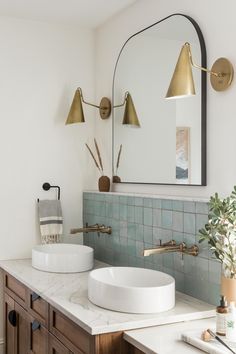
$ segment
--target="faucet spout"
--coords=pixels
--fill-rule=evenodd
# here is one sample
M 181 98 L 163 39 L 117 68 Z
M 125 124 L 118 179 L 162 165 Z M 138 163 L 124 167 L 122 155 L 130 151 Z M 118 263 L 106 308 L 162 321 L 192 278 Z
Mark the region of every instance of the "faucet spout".
M 194 256 L 197 256 L 199 252 L 198 246 L 194 245 L 190 247 L 187 247 L 185 243 L 183 241 L 181 244 L 177 245 L 175 241 L 173 240 L 170 241 L 154 248 L 146 249 L 144 249 L 143 254 L 144 258 L 145 256 L 149 256 L 153 254 L 161 254 L 175 252 L 181 252 L 182 254 L 186 254 Z
M 108 227 L 104 225 L 97 224 L 88 226 L 87 222 L 86 225 L 87 226 L 80 228 L 75 228 L 70 230 L 70 234 L 85 233 L 93 232 L 104 233 L 110 234 L 112 233 L 112 229 L 109 225 Z

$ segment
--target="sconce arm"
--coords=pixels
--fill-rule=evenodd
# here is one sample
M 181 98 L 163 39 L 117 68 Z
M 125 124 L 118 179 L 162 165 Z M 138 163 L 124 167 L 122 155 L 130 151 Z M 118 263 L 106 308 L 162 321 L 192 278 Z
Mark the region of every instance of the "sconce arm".
M 193 60 L 191 49 L 191 47 L 189 43 L 185 43 L 185 44 L 188 48 L 190 60 L 192 66 L 203 71 L 211 74 L 217 77 L 220 77 L 224 75 L 223 73 L 217 73 L 213 71 L 203 67 L 195 63 Z
M 127 97 L 129 93 L 128 91 L 124 93 L 126 94 L 125 95 L 124 100 L 122 104 L 113 106 L 113 108 L 123 107 L 125 105 L 127 98 Z
M 82 90 L 80 87 L 77 89 L 80 93 L 82 102 L 88 105 L 92 106 L 96 108 L 100 108 L 100 106 L 90 103 L 84 100 Z

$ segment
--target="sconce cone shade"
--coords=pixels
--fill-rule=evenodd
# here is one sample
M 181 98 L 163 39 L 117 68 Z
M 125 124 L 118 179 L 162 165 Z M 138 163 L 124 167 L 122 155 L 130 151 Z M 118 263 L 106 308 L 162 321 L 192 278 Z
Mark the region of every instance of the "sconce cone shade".
M 66 122 L 66 124 L 81 123 L 85 122 L 82 104 L 81 94 L 79 90 L 76 90 L 72 103 L 70 109 Z
M 193 78 L 192 69 L 192 65 L 190 59 L 189 45 L 185 44 L 182 48 L 173 74 L 168 91 L 167 90 L 166 98 L 176 98 L 190 96 L 195 95 L 195 88 Z
M 122 124 L 127 125 L 131 125 L 135 126 L 140 127 L 140 124 L 138 118 L 133 101 L 131 96 L 128 92 L 126 99 L 125 109 L 124 113 L 123 120 Z

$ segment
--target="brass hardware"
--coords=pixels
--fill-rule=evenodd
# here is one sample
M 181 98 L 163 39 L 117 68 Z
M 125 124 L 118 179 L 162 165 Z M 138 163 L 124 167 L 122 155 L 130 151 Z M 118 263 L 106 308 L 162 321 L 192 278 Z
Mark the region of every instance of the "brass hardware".
M 196 245 L 190 246 L 192 247 L 187 247 L 185 243 L 184 242 L 178 245 L 177 245 L 175 240 L 172 240 L 166 243 L 162 244 L 161 244 L 155 248 L 148 249 L 144 249 L 143 254 L 144 258 L 145 256 L 149 256 L 153 254 L 160 254 L 176 252 L 181 252 L 182 254 L 186 254 L 194 256 L 197 256 L 199 252 L 198 246 Z
M 112 229 L 111 227 L 107 227 L 104 225 L 97 224 L 89 226 L 86 223 L 86 226 L 82 228 L 79 228 L 71 229 L 70 234 L 85 233 L 93 232 L 104 233 L 110 234 L 112 233 Z
M 173 98 L 184 97 L 188 96 L 195 95 L 195 90 L 192 72 L 192 66 L 196 68 L 206 72 L 210 74 L 210 79 L 212 87 L 217 91 L 223 91 L 227 89 L 231 84 L 233 79 L 234 74 L 234 70 L 232 65 L 229 60 L 225 58 L 221 58 L 217 59 L 210 70 L 194 63 L 191 51 L 191 47 L 189 43 L 185 43 L 182 48 L 171 80 L 169 88 L 166 95 L 166 98 Z
M 99 109 L 100 117 L 103 119 L 108 119 L 111 113 L 111 102 L 108 97 L 103 97 L 101 100 L 99 105 L 96 105 L 88 102 L 84 100 L 82 90 L 81 88 L 77 88 L 72 103 L 66 122 L 66 126 L 67 124 L 80 123 L 85 122 L 83 109 L 82 105 L 82 101 L 85 104 Z
M 125 95 L 124 101 L 122 104 L 113 106 L 113 108 L 117 108 L 125 106 L 123 120 L 122 124 L 125 125 L 130 125 L 138 127 L 140 127 L 140 124 L 136 111 L 132 98 L 129 92 L 126 92 Z

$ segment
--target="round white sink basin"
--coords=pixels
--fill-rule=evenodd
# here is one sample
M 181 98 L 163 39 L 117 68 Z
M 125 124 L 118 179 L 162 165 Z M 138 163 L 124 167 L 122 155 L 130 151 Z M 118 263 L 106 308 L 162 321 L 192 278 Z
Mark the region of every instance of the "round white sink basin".
M 101 307 L 116 311 L 132 313 L 156 313 L 169 310 L 175 306 L 175 281 L 173 277 L 167 274 L 157 271 L 148 269 L 127 267 L 109 267 L 91 271 L 89 275 L 88 284 L 88 297 L 91 302 Z
M 50 272 L 67 273 L 71 273 L 87 271 L 93 268 L 94 252 L 92 248 L 87 246 L 71 244 L 46 244 L 35 246 L 32 250 L 32 266 L 40 270 Z

